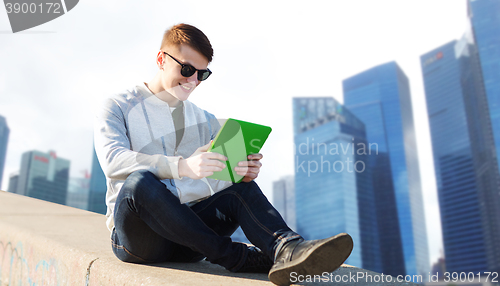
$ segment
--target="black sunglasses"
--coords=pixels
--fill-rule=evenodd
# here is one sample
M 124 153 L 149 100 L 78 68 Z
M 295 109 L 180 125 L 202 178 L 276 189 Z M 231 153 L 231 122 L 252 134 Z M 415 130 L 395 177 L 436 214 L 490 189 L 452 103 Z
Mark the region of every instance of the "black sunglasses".
M 197 78 L 199 81 L 203 81 L 207 79 L 212 73 L 209 69 L 201 70 L 196 69 L 196 68 L 191 65 L 182 63 L 173 57 L 169 54 L 165 52 L 162 52 L 167 55 L 175 61 L 180 65 L 181 65 L 181 75 L 185 77 L 189 77 L 193 75 L 197 70 L 198 73 Z

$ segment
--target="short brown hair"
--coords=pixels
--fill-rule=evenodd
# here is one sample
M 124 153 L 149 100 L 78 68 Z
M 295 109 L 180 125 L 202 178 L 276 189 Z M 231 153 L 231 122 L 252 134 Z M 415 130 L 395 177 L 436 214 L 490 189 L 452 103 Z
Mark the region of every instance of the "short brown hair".
M 211 63 L 213 55 L 213 50 L 209 40 L 205 34 L 201 30 L 191 25 L 182 23 L 173 26 L 165 31 L 161 45 L 161 49 L 167 46 L 172 45 L 179 46 L 182 44 L 188 45 L 192 48 L 199 52 Z

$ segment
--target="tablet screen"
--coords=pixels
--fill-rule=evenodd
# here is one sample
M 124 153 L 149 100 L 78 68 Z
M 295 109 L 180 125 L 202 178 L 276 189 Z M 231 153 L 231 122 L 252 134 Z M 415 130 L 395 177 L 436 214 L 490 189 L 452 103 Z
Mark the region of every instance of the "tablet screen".
M 258 153 L 264 144 L 272 129 L 270 127 L 244 121 L 232 119 L 230 118 L 225 122 L 207 152 L 217 152 L 227 157 L 229 161 L 226 161 L 227 168 L 219 172 L 215 172 L 212 176 L 206 178 L 228 181 L 236 183 L 240 182 L 244 178 L 234 171 L 234 169 L 240 161 L 246 161 L 248 155 Z

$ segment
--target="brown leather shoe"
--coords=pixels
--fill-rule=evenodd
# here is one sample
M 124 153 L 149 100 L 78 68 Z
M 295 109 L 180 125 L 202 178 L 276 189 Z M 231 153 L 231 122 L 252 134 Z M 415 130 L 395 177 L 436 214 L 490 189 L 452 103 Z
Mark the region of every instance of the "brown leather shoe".
M 291 272 L 297 275 L 320 275 L 326 272 L 330 273 L 339 268 L 342 264 L 349 256 L 353 248 L 353 241 L 349 234 L 342 233 L 326 239 L 305 241 L 302 239 L 291 241 L 284 246 L 280 251 L 273 266 L 270 271 L 268 276 L 271 282 L 278 285 L 290 285 Z

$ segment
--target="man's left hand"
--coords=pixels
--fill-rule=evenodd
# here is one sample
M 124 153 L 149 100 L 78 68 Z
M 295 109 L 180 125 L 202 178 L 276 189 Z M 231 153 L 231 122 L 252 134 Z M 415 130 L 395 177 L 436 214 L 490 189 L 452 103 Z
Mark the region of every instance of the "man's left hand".
M 237 174 L 244 177 L 242 181 L 243 182 L 249 182 L 257 178 L 261 168 L 262 164 L 260 161 L 263 157 L 263 155 L 259 153 L 255 154 L 253 154 L 248 156 L 248 161 L 242 161 L 238 163 L 238 167 L 234 167 Z

